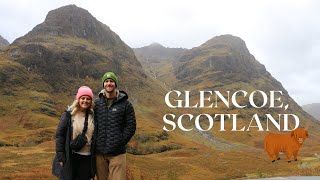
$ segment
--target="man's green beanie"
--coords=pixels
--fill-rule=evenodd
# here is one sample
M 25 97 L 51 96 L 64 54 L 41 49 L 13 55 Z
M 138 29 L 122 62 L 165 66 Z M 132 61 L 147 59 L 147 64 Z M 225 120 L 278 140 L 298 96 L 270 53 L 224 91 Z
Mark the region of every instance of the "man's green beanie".
M 102 84 L 104 88 L 104 84 L 105 80 L 110 79 L 111 79 L 115 82 L 116 88 L 118 84 L 118 79 L 116 75 L 112 72 L 108 72 L 104 74 L 102 78 Z

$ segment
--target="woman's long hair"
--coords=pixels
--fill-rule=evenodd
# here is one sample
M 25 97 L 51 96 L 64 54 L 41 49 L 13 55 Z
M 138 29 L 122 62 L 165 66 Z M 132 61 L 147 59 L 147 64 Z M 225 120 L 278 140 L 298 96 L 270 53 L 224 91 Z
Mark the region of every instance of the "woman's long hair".
M 78 112 L 80 111 L 80 107 L 79 102 L 78 100 L 75 100 L 69 108 L 71 111 L 71 115 L 73 116 Z M 74 138 L 79 134 L 75 134 L 78 132 L 82 133 L 82 129 L 78 129 L 82 126 L 76 125 L 71 125 L 73 126 L 72 129 L 73 127 L 72 134 L 72 138 Z M 94 126 L 93 119 L 90 120 L 90 117 L 88 120 L 88 128 L 87 133 L 92 132 L 93 132 Z M 87 110 L 89 109 L 90 110 L 89 113 L 93 113 L 94 103 L 94 102 L 92 99 L 91 105 Z M 90 141 L 91 143 L 91 139 L 90 137 Z M 88 135 L 87 137 L 89 138 Z M 83 124 L 82 125 L 83 127 Z

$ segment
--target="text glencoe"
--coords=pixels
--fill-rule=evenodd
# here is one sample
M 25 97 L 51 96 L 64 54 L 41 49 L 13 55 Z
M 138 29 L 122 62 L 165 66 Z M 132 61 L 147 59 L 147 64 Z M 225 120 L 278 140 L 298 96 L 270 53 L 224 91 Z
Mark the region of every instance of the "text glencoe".
M 199 91 L 199 98 L 196 104 L 190 106 L 190 91 L 186 91 L 182 92 L 174 90 L 167 93 L 165 97 L 165 102 L 168 107 L 173 108 L 218 108 L 218 100 L 219 98 L 228 109 L 230 107 L 230 103 L 237 108 L 246 108 L 248 105 L 239 104 L 236 98 L 241 96 L 248 99 L 251 106 L 258 109 L 263 107 L 272 108 L 284 108 L 284 110 L 287 110 L 288 104 L 284 105 L 281 101 L 282 91 L 270 91 L 267 93 L 263 91 L 258 90 L 251 92 L 248 96 L 248 92 L 243 90 L 239 90 L 230 95 L 230 91 L 226 91 L 227 97 L 225 97 L 218 91 Z M 168 113 L 163 116 L 163 120 L 165 124 L 163 127 L 163 130 L 168 131 L 172 131 L 178 128 L 184 131 L 190 131 L 194 128 L 186 128 L 183 124 L 183 119 L 192 122 L 194 121 L 195 128 L 201 131 L 206 131 L 210 130 L 213 126 L 214 120 L 220 121 L 220 131 L 226 131 L 224 126 L 225 120 L 230 119 L 234 122 L 231 131 L 250 131 L 250 127 L 256 129 L 259 131 L 264 131 L 259 118 L 258 114 L 254 114 L 251 119 L 250 123 L 248 127 L 244 126 L 239 128 L 237 125 L 237 114 L 216 114 L 212 115 L 203 113 L 195 116 L 192 114 L 183 114 L 177 117 L 176 118 L 176 114 Z M 278 114 L 278 121 L 270 114 L 265 114 L 267 123 L 266 131 L 269 131 L 269 127 L 270 121 L 280 132 L 280 123 L 283 119 L 283 131 L 290 131 L 296 129 L 299 125 L 299 118 L 294 114 Z M 295 127 L 289 130 L 288 126 L 289 124 L 289 117 L 293 118 L 295 122 Z M 264 102 L 260 105 L 257 105 L 254 98 L 256 96 L 261 96 Z M 200 126 L 200 121 L 208 121 L 208 128 L 204 128 Z

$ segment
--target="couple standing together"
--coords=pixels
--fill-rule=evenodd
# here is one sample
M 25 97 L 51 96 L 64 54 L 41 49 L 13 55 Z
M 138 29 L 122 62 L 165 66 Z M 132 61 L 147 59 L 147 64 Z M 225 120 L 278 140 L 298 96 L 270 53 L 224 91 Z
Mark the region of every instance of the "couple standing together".
M 86 86 L 81 86 L 78 90 L 75 101 L 64 113 L 61 118 L 56 131 L 56 156 L 53 162 L 53 174 L 64 180 L 88 180 L 92 178 L 96 175 L 98 180 L 124 180 L 126 177 L 126 145 L 134 134 L 136 129 L 136 122 L 134 110 L 132 104 L 128 101 L 128 96 L 126 92 L 117 90 L 118 83 L 118 79 L 113 72 L 108 72 L 103 75 L 102 80 L 103 90 L 99 93 L 98 98 L 94 100 L 92 90 Z M 81 134 L 85 135 L 86 144 L 75 150 L 70 144 Z

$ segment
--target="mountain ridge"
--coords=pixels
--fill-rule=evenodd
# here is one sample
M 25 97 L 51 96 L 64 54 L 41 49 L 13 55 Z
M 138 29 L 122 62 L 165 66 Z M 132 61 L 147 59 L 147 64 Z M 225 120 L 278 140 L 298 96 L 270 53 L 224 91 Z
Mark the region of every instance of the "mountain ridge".
M 142 78 L 146 76 L 142 69 L 140 62 L 136 60 L 133 50 L 122 41 L 119 36 L 114 33 L 110 28 L 97 20 L 88 11 L 73 5 L 67 5 L 49 12 L 44 22 L 38 25 L 25 35 L 15 40 L 8 52 L 11 58 L 24 65 L 28 69 L 34 71 L 41 71 L 41 73 L 49 76 L 44 76 L 47 82 L 52 82 L 55 90 L 64 89 L 56 83 L 62 83 L 68 77 L 92 78 L 97 79 L 105 72 L 100 68 L 104 66 L 114 70 L 121 77 L 121 73 L 133 71 L 140 74 Z M 48 73 L 55 72 L 55 76 L 48 75 Z M 56 45 L 59 49 L 54 49 Z M 116 61 L 119 58 L 121 62 Z M 109 65 L 105 66 L 107 62 Z
M 315 118 L 320 121 L 320 103 L 311 103 L 313 104 L 308 104 L 301 106 L 303 109 Z
M 177 48 L 165 47 L 159 43 L 153 42 L 155 43 L 150 44 L 150 45 L 138 48 L 134 48 L 135 53 L 139 55 L 140 54 L 152 60 L 152 58 L 157 58 L 157 57 L 162 59 L 167 58 L 171 58 L 171 59 L 179 57 L 181 53 L 187 50 L 186 48 Z
M 0 35 L 0 46 L 6 46 L 11 44 L 4 38 Z
M 36 26 L 28 33 L 24 37 L 41 35 L 41 34 L 58 36 L 65 37 L 72 37 L 81 38 L 85 39 L 90 40 L 94 43 L 98 43 L 107 47 L 110 46 L 123 46 L 127 49 L 131 49 L 121 40 L 119 36 L 112 31 L 108 26 L 104 24 L 99 21 L 94 17 L 86 10 L 75 5 L 67 5 L 50 11 L 47 15 L 44 22 Z M 13 43 L 14 44 L 18 43 L 16 39 Z M 33 41 L 30 37 L 29 41 Z M 37 38 L 36 41 L 40 41 Z
M 177 74 L 177 78 L 180 79 L 186 78 L 190 79 L 193 74 L 205 71 L 210 71 L 218 73 L 229 74 L 243 74 L 242 79 L 246 79 L 257 76 L 260 74 L 268 73 L 263 65 L 258 62 L 250 53 L 247 48 L 244 41 L 237 37 L 230 35 L 223 35 L 212 38 L 198 47 L 193 48 L 180 56 L 177 64 L 175 68 L 175 73 Z M 186 69 L 192 69 L 193 73 L 190 72 Z M 192 65 L 192 61 L 197 62 Z M 190 68 L 186 67 L 190 66 Z
M 171 67 L 174 67 L 176 63 L 176 59 L 178 59 L 183 52 L 187 51 L 187 49 L 183 48 L 175 48 L 165 47 L 163 46 L 159 43 L 152 43 L 150 45 L 138 48 L 133 49 L 136 56 L 139 61 L 150 75 L 153 77 L 158 78 L 163 84 L 169 88 L 176 82 L 176 79 L 173 71 L 175 70 Z

